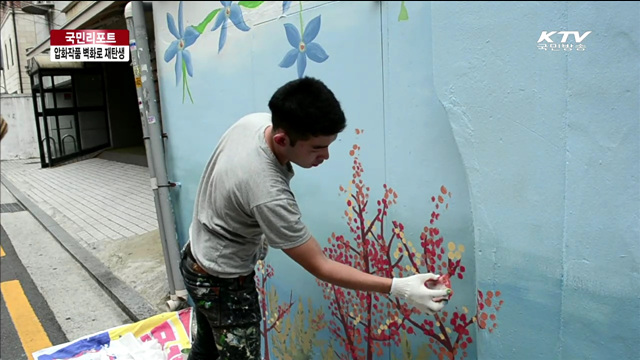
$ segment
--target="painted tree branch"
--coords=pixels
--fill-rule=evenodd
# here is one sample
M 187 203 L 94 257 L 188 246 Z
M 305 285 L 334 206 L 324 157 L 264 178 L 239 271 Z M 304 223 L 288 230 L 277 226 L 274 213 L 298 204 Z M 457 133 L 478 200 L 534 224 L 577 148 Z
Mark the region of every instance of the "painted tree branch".
M 325 252 L 330 258 L 354 267 L 364 272 L 389 277 L 400 277 L 427 272 L 444 274 L 446 282 L 451 278 L 464 279 L 465 268 L 461 263 L 464 246 L 452 242 L 444 243 L 444 239 L 435 223 L 439 220 L 441 208 L 448 209 L 446 196 L 451 197 L 451 193 L 442 185 L 440 193 L 430 198 L 435 208 L 431 213 L 429 223 L 420 234 L 419 246 L 415 249 L 411 239 L 405 237 L 403 223 L 394 220 L 388 235 L 385 231 L 385 225 L 390 207 L 396 203 L 398 194 L 384 183 L 384 194 L 377 202 L 377 210 L 371 221 L 367 220 L 370 188 L 365 185 L 362 176 L 365 170 L 357 155 L 361 147 L 354 145 L 350 153 L 354 157 L 353 178 L 347 188 L 340 186 L 340 191 L 347 196 L 347 224 L 353 237 L 349 239 L 340 235 L 332 234 Z M 495 315 L 481 312 L 483 306 L 492 306 L 497 311 L 502 304 L 486 298 L 482 300 L 482 292 L 479 292 L 477 312 L 482 319 L 475 320 L 476 316 L 466 317 L 467 308 L 463 307 L 464 313 L 454 311 L 451 320 L 452 330 L 447 324 L 448 312 L 435 314 L 434 321 L 427 319 L 415 308 L 395 298 L 385 295 L 373 295 L 358 291 L 340 291 L 331 285 L 318 281 L 329 295 L 334 322 L 330 322 L 330 329 L 352 359 L 374 360 L 376 350 L 381 351 L 379 346 L 400 345 L 401 336 L 400 329 L 411 335 L 424 334 L 433 342 L 428 345 L 437 354 L 453 359 L 460 353 L 462 358 L 467 356 L 465 349 L 472 341 L 467 328 L 477 322 L 480 329 L 495 327 Z M 437 344 L 437 349 L 430 344 Z
M 286 306 L 279 305 L 278 308 L 278 312 L 275 319 L 271 325 L 266 329 L 267 332 L 277 327 L 280 322 L 284 317 L 286 315 L 289 313 L 295 302 L 295 301 L 292 300 L 293 292 L 292 290 L 290 294 L 290 299 Z M 278 328 L 275 330 L 279 332 Z

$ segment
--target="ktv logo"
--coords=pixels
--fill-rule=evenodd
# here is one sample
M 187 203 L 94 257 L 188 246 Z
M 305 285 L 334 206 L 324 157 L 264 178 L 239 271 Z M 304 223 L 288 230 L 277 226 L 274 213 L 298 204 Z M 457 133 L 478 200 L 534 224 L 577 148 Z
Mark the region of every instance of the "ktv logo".
M 555 51 L 571 51 L 575 49 L 577 51 L 586 51 L 586 46 L 582 43 L 593 31 L 587 31 L 582 34 L 578 31 L 542 31 L 537 42 L 538 46 L 538 49 L 546 51 L 548 50 Z M 572 35 L 574 42 L 568 42 Z

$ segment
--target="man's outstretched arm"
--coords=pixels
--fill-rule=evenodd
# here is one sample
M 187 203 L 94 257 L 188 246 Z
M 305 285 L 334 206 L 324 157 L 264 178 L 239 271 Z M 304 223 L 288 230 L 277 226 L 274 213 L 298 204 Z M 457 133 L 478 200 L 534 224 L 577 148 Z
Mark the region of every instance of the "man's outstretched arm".
M 440 311 L 445 306 L 445 302 L 435 302 L 434 298 L 447 297 L 450 293 L 450 289 L 429 289 L 424 284 L 429 280 L 438 280 L 439 276 L 431 273 L 417 274 L 405 277 L 387 278 L 366 273 L 348 265 L 343 264 L 326 257 L 317 241 L 310 233 L 306 226 L 301 222 L 299 210 L 294 200 L 286 199 L 280 199 L 261 204 L 252 209 L 270 245 L 277 248 L 282 248 L 285 253 L 318 279 L 345 288 L 356 290 L 388 294 L 403 299 L 428 314 Z M 309 239 L 303 243 L 289 248 L 288 244 L 297 243 L 303 239 Z
M 392 295 L 403 299 L 428 314 L 433 314 L 443 309 L 447 302 L 435 302 L 434 298 L 446 297 L 451 293 L 451 289 L 428 289 L 425 285 L 426 280 L 436 280 L 440 277 L 432 273 L 418 274 L 401 278 L 387 278 L 365 273 L 357 269 L 330 259 L 325 256 L 315 238 L 311 236 L 309 240 L 301 245 L 283 250 L 287 255 L 320 280 L 339 286 L 356 290 L 378 292 Z
M 365 273 L 355 268 L 335 261 L 325 256 L 319 244 L 312 235 L 311 238 L 303 244 L 293 248 L 283 250 L 287 255 L 320 280 L 342 287 L 356 290 L 369 291 L 388 294 L 391 291 L 392 279 Z

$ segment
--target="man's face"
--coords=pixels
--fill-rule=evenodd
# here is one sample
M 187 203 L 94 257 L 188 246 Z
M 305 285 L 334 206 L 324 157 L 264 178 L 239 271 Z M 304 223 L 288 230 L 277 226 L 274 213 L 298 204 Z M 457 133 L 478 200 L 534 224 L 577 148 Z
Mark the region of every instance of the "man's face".
M 325 136 L 313 137 L 307 140 L 298 140 L 294 147 L 288 146 L 288 157 L 291 162 L 303 168 L 309 168 L 318 166 L 324 162 L 324 161 L 329 159 L 329 145 L 337 138 L 337 134 L 330 136 Z

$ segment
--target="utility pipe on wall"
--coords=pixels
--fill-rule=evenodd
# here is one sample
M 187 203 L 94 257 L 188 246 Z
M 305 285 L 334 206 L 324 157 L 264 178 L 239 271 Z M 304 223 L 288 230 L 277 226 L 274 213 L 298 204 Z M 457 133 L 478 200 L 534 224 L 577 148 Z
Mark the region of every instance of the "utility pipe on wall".
M 18 70 L 18 75 L 20 87 L 20 94 L 24 94 L 22 75 L 22 70 L 20 60 L 20 54 L 18 44 L 18 38 L 16 21 L 15 8 L 15 1 L 11 1 L 12 13 L 12 17 L 14 32 L 14 36 L 16 53 Z
M 143 3 L 139 1 L 132 1 L 125 6 L 125 17 L 130 36 L 130 43 L 131 59 L 134 73 L 144 139 L 152 187 L 155 201 L 168 278 L 171 298 L 167 304 L 170 310 L 176 310 L 186 303 L 187 295 L 179 268 L 180 254 L 175 227 L 175 220 L 171 206 L 169 195 L 169 188 L 176 185 L 169 182 L 167 175 L 161 125 L 149 52 L 149 47 Z
M 143 138 L 150 178 L 152 179 L 156 178 L 153 160 L 149 134 L 147 123 L 142 119 L 146 119 L 142 99 L 142 85 L 140 81 L 140 70 L 138 54 L 136 50 L 135 33 L 135 29 L 130 5 L 125 6 L 125 15 L 126 25 L 129 31 L 131 60 L 135 81 L 138 104 L 140 113 L 139 112 L 143 133 Z M 162 243 L 164 258 L 169 286 L 170 294 L 175 294 L 175 287 L 173 279 L 171 263 L 165 243 L 166 239 L 164 228 L 164 223 L 158 220 L 160 238 Z M 160 220 L 162 211 L 158 199 L 154 195 L 154 200 L 156 211 L 156 215 Z

